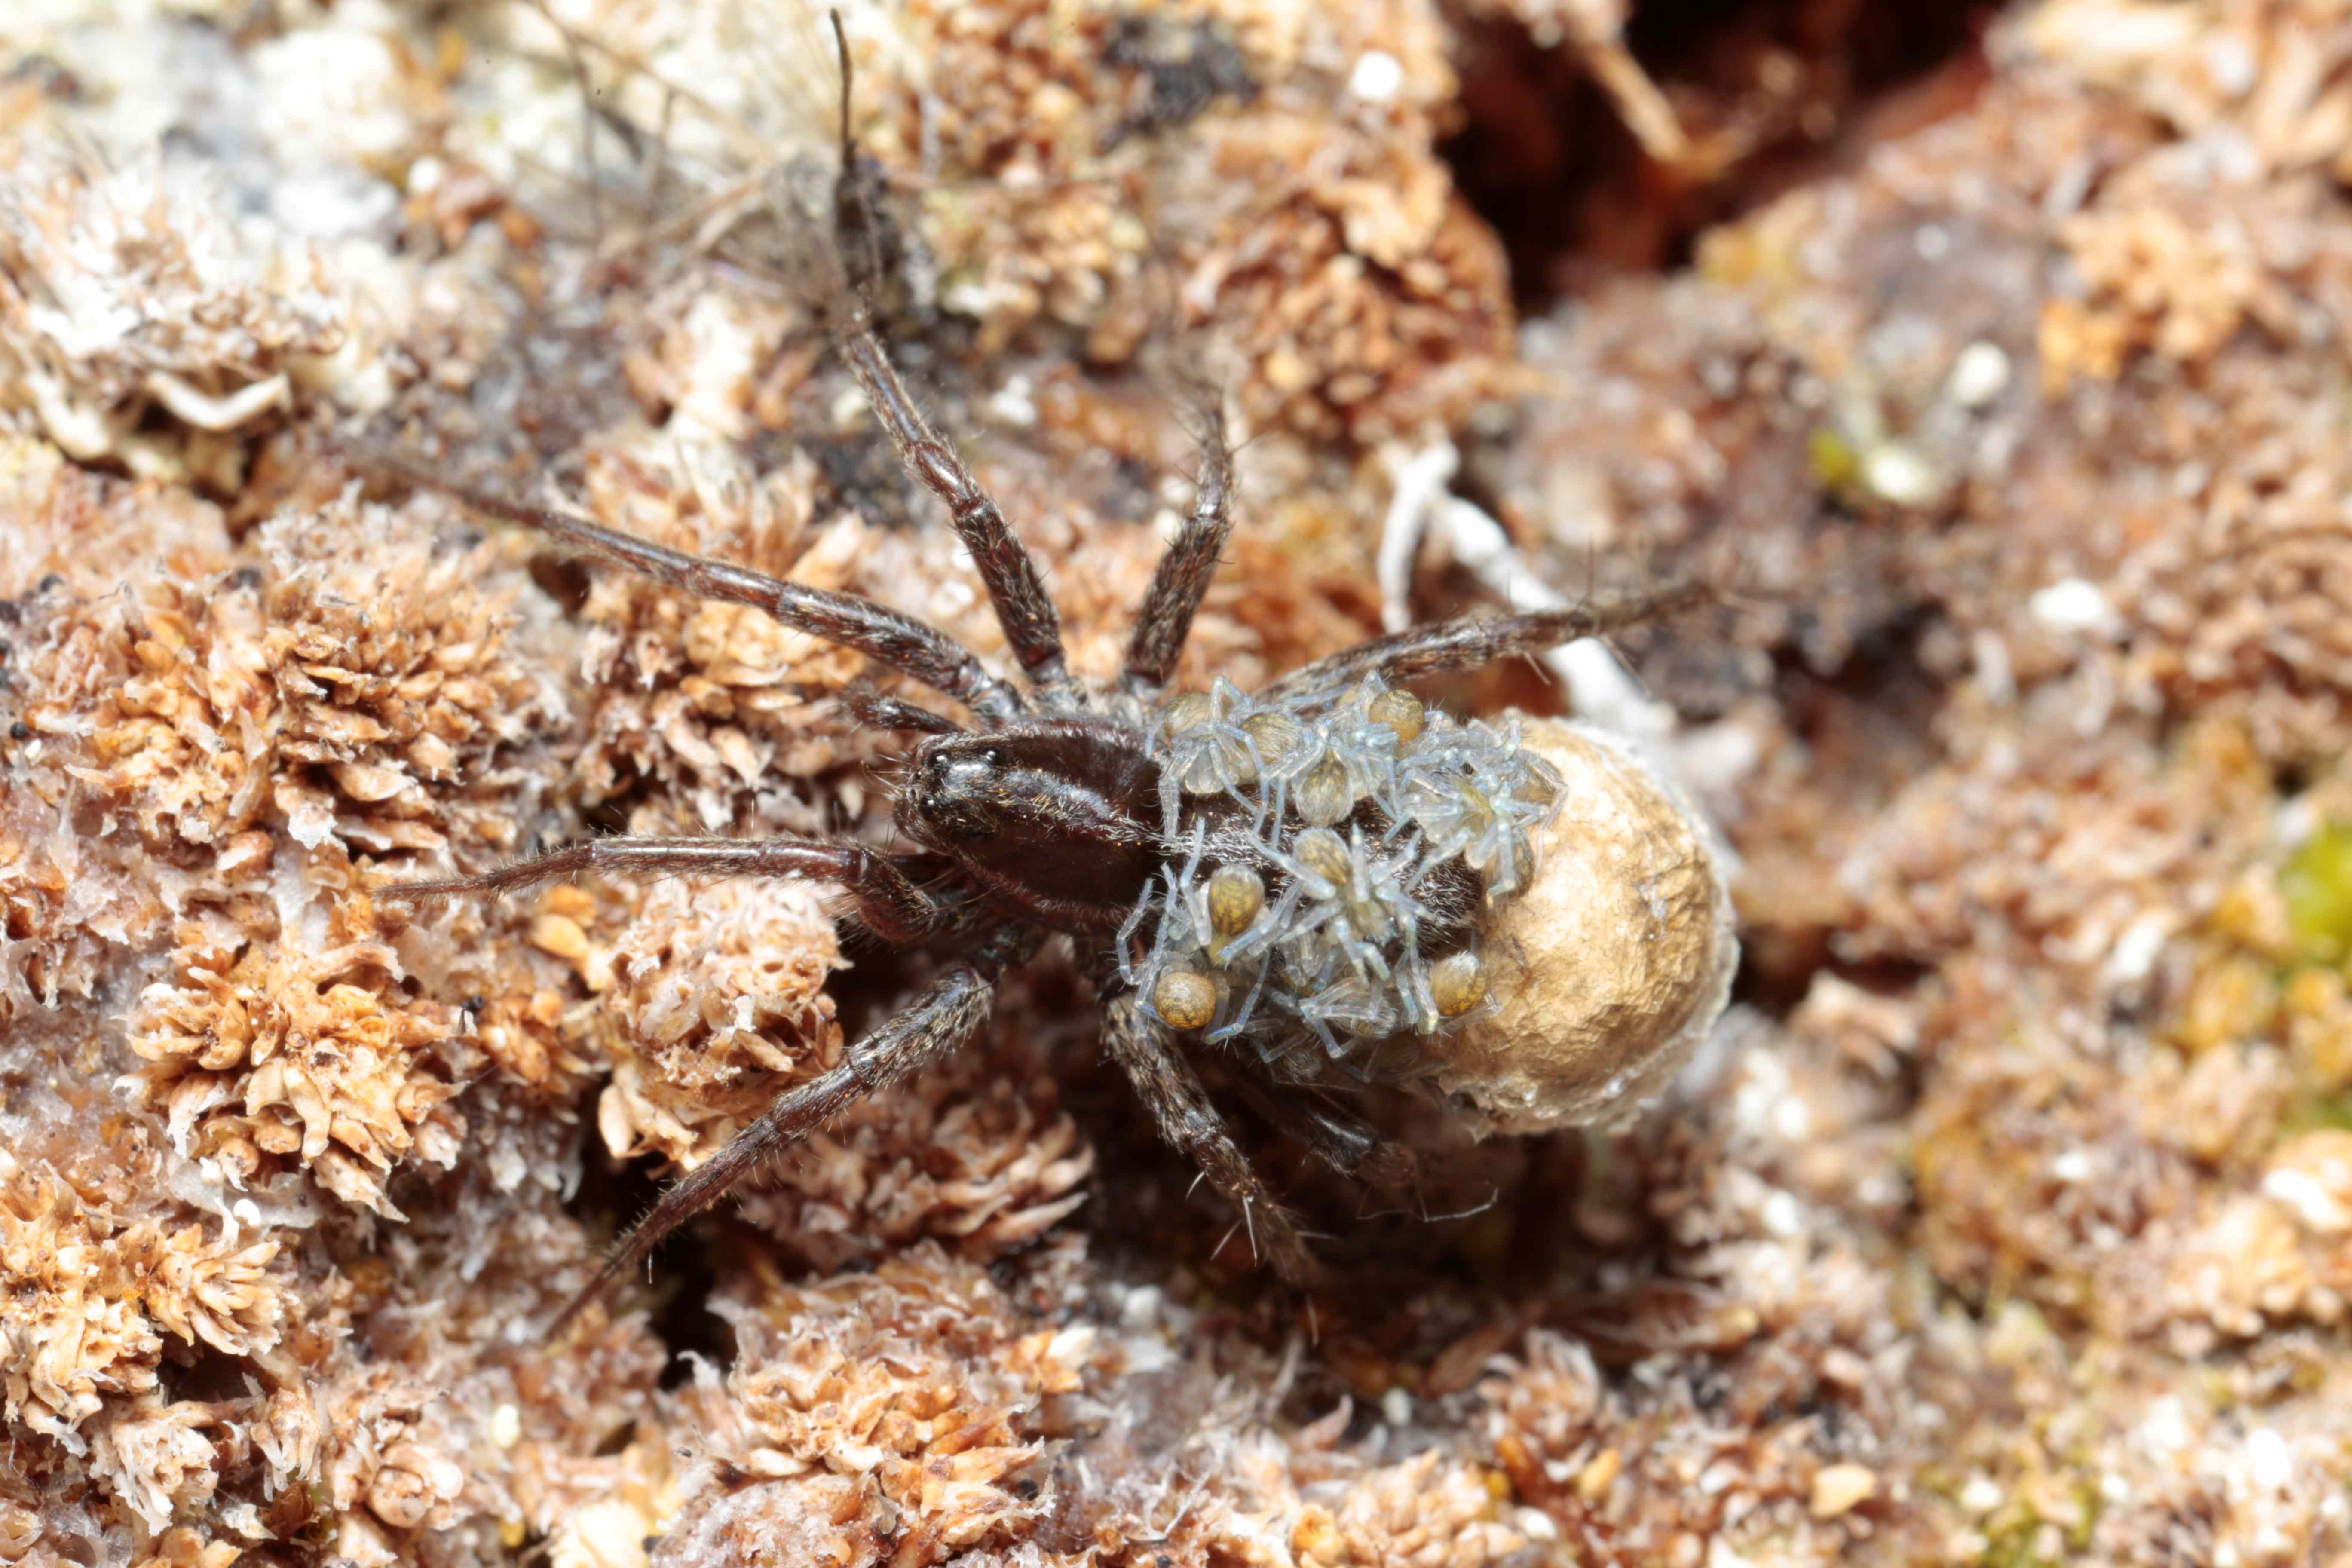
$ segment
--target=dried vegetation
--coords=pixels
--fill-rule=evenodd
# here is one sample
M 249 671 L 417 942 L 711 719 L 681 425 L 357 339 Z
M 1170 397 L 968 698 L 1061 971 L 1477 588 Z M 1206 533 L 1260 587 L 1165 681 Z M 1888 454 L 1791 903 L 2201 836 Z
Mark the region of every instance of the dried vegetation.
M 1535 570 L 1565 585 L 1622 561 L 1736 576 L 1751 600 L 1710 627 L 1629 642 L 1644 679 L 1689 721 L 1667 745 L 1736 852 L 1748 984 L 1664 1118 L 1624 1135 L 1490 1146 L 1491 1205 L 1451 1223 L 1359 1215 L 1292 1171 L 1351 1274 L 1346 1291 L 1285 1300 L 1092 1069 L 1085 1001 L 1053 963 L 1008 994 L 985 1049 L 858 1109 L 563 1344 L 541 1332 L 636 1197 L 604 1152 L 691 1166 L 904 991 L 920 964 L 837 940 L 822 891 L 788 885 L 601 884 L 395 913 L 370 889 L 600 831 L 881 833 L 880 753 L 838 698 L 870 671 L 751 615 L 541 558 L 525 539 L 351 482 L 325 437 L 406 427 L 508 489 L 554 481 L 601 521 L 921 612 L 986 651 L 996 638 L 967 565 L 902 483 L 798 304 L 594 247 L 571 159 L 578 103 L 561 43 L 520 8 L 464 13 L 437 33 L 397 9 L 51 11 L 0 42 L 0 1561 L 221 1567 L 238 1562 L 1274 1564 L 2321 1562 L 2352 1550 L 2345 1315 L 2352 1289 L 2352 617 L 2347 537 L 2352 62 L 2338 6 L 2038 0 L 1997 20 L 1973 51 L 1865 106 L 1869 22 L 1832 5 L 1736 6 L 1689 48 L 1644 42 L 1641 6 L 927 4 L 851 9 L 861 120 L 907 257 L 897 324 L 918 378 L 1052 573 L 1081 668 L 1108 671 L 1183 486 L 1188 437 L 1147 370 L 1165 342 L 1227 385 L 1247 428 L 1241 528 L 1185 676 L 1263 677 L 1364 635 L 1397 453 L 1447 443 Z M 644 110 L 642 62 L 746 120 L 753 87 L 689 10 L 578 4 L 616 104 Z M 1579 169 L 1581 234 L 1515 279 L 1556 231 L 1487 224 L 1439 154 L 1467 169 Z M 1528 94 L 1567 82 L 1624 122 L 1621 137 L 1560 143 Z M 1427 612 L 1462 592 L 1433 542 L 1417 582 Z M 1522 70 L 1464 42 L 1522 38 Z

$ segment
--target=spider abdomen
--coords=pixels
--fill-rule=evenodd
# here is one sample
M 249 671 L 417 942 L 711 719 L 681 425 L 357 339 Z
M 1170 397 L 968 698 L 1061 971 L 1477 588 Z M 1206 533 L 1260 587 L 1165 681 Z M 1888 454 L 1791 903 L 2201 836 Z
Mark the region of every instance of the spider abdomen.
M 1475 942 L 1492 905 L 1521 893 L 1534 873 L 1533 837 L 1558 808 L 1559 778 L 1548 763 L 1520 745 L 1516 723 L 1456 722 L 1372 679 L 1341 691 L 1254 700 L 1227 682 L 1171 701 L 1153 733 L 1166 862 L 1127 912 L 1120 959 L 1147 1003 L 1173 1028 L 1250 1042 L 1268 1062 L 1298 1076 L 1318 1076 L 1327 1062 L 1360 1076 L 1412 1077 L 1421 1068 L 1418 1042 L 1452 1028 L 1486 1005 L 1486 972 Z M 1308 1058 L 1285 1063 L 1302 1046 Z

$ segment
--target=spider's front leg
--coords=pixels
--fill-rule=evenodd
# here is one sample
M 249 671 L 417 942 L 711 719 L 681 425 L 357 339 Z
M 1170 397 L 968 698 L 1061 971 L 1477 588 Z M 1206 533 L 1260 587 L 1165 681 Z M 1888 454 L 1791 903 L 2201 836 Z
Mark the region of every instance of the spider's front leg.
M 948 505 L 954 529 L 972 556 L 1005 637 L 1026 677 L 1043 690 L 1068 695 L 1075 687 L 1066 665 L 1057 612 L 1036 565 L 992 499 L 950 447 L 938 436 L 922 415 L 869 325 L 861 304 L 842 335 L 842 353 L 908 470 Z
M 733 563 L 672 550 L 559 510 L 529 505 L 456 483 L 394 454 L 361 447 L 347 454 L 356 467 L 448 496 L 473 510 L 534 529 L 566 546 L 709 598 L 753 605 L 793 629 L 850 648 L 963 702 L 990 721 L 1003 721 L 1025 707 L 1015 689 L 986 670 L 975 656 L 935 626 L 856 595 L 813 588 Z
M 624 1272 L 639 1265 L 669 1233 L 705 1210 L 779 1151 L 822 1127 L 856 1101 L 908 1078 L 969 1044 L 990 1016 L 996 986 L 1004 971 L 1034 955 L 1039 940 L 1023 928 L 1008 926 L 992 930 L 974 951 L 947 967 L 911 1005 L 848 1047 L 842 1064 L 786 1094 L 709 1161 L 674 1184 L 625 1237 L 588 1285 L 567 1303 L 548 1331 L 551 1339 Z
M 1173 674 L 1232 527 L 1231 499 L 1232 467 L 1221 413 L 1213 408 L 1208 416 L 1193 510 L 1159 562 L 1139 609 L 1125 668 L 1127 689 L 1155 694 Z
M 1192 1162 L 1217 1190 L 1240 1209 L 1255 1256 L 1265 1258 L 1286 1282 L 1303 1287 L 1319 1283 L 1327 1272 L 1309 1248 L 1295 1216 L 1268 1193 L 1216 1110 L 1191 1062 L 1180 1052 L 1165 1026 L 1143 1010 L 1132 991 L 1108 997 L 1104 1004 L 1104 1037 L 1106 1047 L 1141 1096 L 1165 1140 Z
M 471 892 L 502 892 L 596 870 L 628 876 L 690 875 L 793 877 L 837 882 L 847 891 L 864 925 L 887 942 L 904 946 L 923 940 L 949 923 L 948 908 L 912 883 L 891 859 L 865 847 L 782 838 L 763 840 L 617 837 L 594 840 L 507 865 L 472 877 L 392 885 L 376 889 L 376 897 L 401 901 L 415 901 Z

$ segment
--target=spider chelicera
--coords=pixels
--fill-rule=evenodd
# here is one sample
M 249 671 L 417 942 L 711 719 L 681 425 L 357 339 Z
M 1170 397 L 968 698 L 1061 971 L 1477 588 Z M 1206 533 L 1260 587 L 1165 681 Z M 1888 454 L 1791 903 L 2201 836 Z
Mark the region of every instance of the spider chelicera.
M 401 900 L 512 889 L 578 874 L 788 876 L 837 883 L 866 930 L 891 944 L 941 943 L 954 954 L 910 1005 L 846 1048 L 840 1065 L 788 1091 L 715 1157 L 670 1186 L 556 1320 L 559 1329 L 677 1226 L 709 1206 L 770 1157 L 859 1100 L 970 1044 L 985 1024 L 998 980 L 1054 934 L 1067 936 L 1103 1009 L 1103 1040 L 1166 1136 L 1239 1211 L 1255 1250 L 1292 1283 L 1320 1273 L 1296 1218 L 1264 1188 L 1208 1096 L 1191 1053 L 1226 1049 L 1244 1094 L 1272 1122 L 1345 1174 L 1386 1182 L 1410 1173 L 1411 1161 L 1318 1088 L 1375 1080 L 1427 1088 L 1423 1047 L 1486 1005 L 1488 978 L 1476 944 L 1491 906 L 1521 891 L 1532 872 L 1530 836 L 1559 805 L 1559 775 L 1519 745 L 1516 727 L 1451 721 L 1393 683 L 1532 653 L 1675 612 L 1710 596 L 1689 584 L 1530 614 L 1453 620 L 1374 638 L 1287 673 L 1262 693 L 1166 691 L 1231 528 L 1232 467 L 1221 421 L 1207 418 L 1194 504 L 1150 581 L 1119 676 L 1100 688 L 1072 674 L 1041 573 L 986 490 L 919 410 L 882 347 L 861 303 L 838 326 L 839 349 L 909 474 L 943 501 L 984 585 L 1019 671 L 1008 679 L 938 628 L 873 601 L 665 548 L 571 515 L 472 490 L 400 458 L 369 453 L 362 464 L 546 534 L 569 548 L 702 595 L 756 606 L 787 626 L 853 650 L 962 705 L 970 724 L 870 691 L 845 698 L 861 721 L 917 738 L 892 812 L 910 855 L 805 838 L 604 837 L 473 876 L 380 889 Z M 856 164 L 844 109 L 844 168 Z

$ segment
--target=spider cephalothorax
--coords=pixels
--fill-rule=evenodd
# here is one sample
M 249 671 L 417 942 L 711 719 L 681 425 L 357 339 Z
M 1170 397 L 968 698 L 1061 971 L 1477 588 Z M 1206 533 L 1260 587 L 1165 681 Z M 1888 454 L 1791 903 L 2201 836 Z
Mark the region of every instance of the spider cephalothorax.
M 1220 680 L 1210 692 L 1165 691 L 1231 527 L 1229 457 L 1220 423 L 1208 420 L 1193 508 L 1153 574 L 1118 679 L 1098 689 L 1066 668 L 1056 610 L 1033 562 L 986 490 L 925 421 L 857 306 L 837 322 L 839 349 L 909 474 L 940 499 L 975 563 L 1019 670 L 1007 679 L 938 628 L 866 599 L 667 549 L 568 515 L 463 489 L 415 463 L 373 456 L 367 464 L 548 534 L 567 546 L 700 595 L 757 606 L 786 626 L 851 649 L 962 705 L 970 724 L 884 696 L 851 700 L 865 721 L 917 737 L 893 814 L 911 857 L 814 839 L 604 838 L 476 876 L 383 889 L 406 900 L 520 887 L 581 872 L 796 876 L 836 882 L 867 931 L 892 943 L 946 943 L 955 955 L 908 1007 L 848 1047 L 841 1065 L 787 1093 L 723 1151 L 672 1187 L 563 1314 L 569 1316 L 772 1152 L 865 1096 L 970 1043 L 987 1018 L 997 980 L 1052 933 L 1068 936 L 1104 1009 L 1104 1041 L 1167 1135 L 1239 1209 L 1256 1249 L 1292 1280 L 1318 1269 L 1295 1223 L 1262 1187 L 1208 1097 L 1189 1052 L 1227 1047 L 1254 1101 L 1343 1172 L 1395 1174 L 1401 1159 L 1333 1101 L 1285 1089 L 1370 1079 L 1429 1088 L 1428 1046 L 1487 1009 L 1489 976 L 1479 943 L 1496 910 L 1528 887 L 1534 833 L 1561 804 L 1563 779 L 1507 725 L 1457 721 L 1427 710 L 1400 683 L 1605 633 L 1691 605 L 1706 595 L 1688 584 L 1537 614 L 1452 621 L 1370 640 L 1289 673 L 1255 697 Z M 854 298 L 858 268 L 835 263 Z M 856 167 L 845 115 L 844 168 Z

